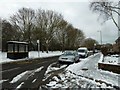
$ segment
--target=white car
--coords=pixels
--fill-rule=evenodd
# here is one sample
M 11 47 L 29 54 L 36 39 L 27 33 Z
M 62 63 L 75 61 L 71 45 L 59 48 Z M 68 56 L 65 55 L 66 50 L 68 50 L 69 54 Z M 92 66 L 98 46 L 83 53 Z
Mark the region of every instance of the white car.
M 79 57 L 78 52 L 74 51 L 66 51 L 59 57 L 58 62 L 60 63 L 64 62 L 73 63 L 79 61 Z
M 88 49 L 85 47 L 80 47 L 82 48 L 78 48 L 78 51 L 77 49 L 79 56 L 79 58 L 86 58 L 88 55 Z

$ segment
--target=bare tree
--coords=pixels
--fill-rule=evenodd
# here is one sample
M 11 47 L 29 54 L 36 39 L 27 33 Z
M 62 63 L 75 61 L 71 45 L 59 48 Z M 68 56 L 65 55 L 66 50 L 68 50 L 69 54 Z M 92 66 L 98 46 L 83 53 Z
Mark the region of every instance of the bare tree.
M 56 38 L 58 42 L 61 46 L 62 47 L 62 51 L 66 50 L 64 49 L 69 49 L 70 50 L 71 49 L 72 50 L 77 48 L 77 46 L 78 48 L 84 38 L 84 35 L 82 31 L 78 29 L 75 29 L 72 25 L 67 22 L 63 20 L 57 32 L 56 33 Z
M 17 13 L 14 15 L 10 17 L 11 24 L 12 24 L 15 29 L 20 33 L 20 40 L 22 40 L 29 41 L 31 44 L 32 32 L 34 28 L 34 24 L 33 24 L 35 21 L 35 11 L 33 9 L 29 8 L 22 8 L 20 9 L 19 9 Z
M 74 42 L 74 47 L 78 48 L 82 43 L 85 38 L 84 33 L 82 32 L 83 31 L 75 28 L 75 33 L 76 31 Z
M 102 16 L 104 20 L 104 22 L 111 19 L 118 29 L 120 32 L 120 28 L 114 16 L 116 13 L 119 17 L 120 15 L 120 11 L 119 13 L 120 7 L 118 6 L 118 2 L 113 2 L 106 0 L 98 0 L 97 2 L 95 1 L 96 2 L 91 2 L 90 4 L 90 8 L 92 11 L 100 14 L 100 16 Z
M 68 24 L 68 22 L 63 19 L 62 18 L 60 25 L 59 23 L 59 27 L 55 33 L 56 35 L 56 37 L 55 37 L 58 42 L 60 46 L 62 51 L 66 50 L 65 49 L 66 41 L 67 33 L 66 29 Z
M 80 46 L 80 45 L 84 38 L 84 35 L 82 31 L 73 27 L 71 24 L 69 24 L 66 29 L 67 31 L 67 47 L 69 47 L 71 49 L 75 49 Z
M 23 41 L 33 42 L 36 47 L 36 41 L 39 40 L 40 40 L 40 43 L 43 48 L 45 47 L 47 53 L 48 51 L 50 46 L 53 45 L 54 48 L 54 42 L 57 47 L 56 50 L 59 46 L 63 52 L 66 48 L 69 48 L 74 49 L 72 48 L 77 47 L 81 44 L 80 43 L 84 37 L 84 35 L 82 31 L 74 28 L 73 26 L 66 21 L 64 19 L 62 15 L 56 12 L 50 10 L 46 10 L 38 9 L 35 14 L 35 11 L 33 9 L 27 8 L 21 8 L 17 13 L 10 17 L 10 21 L 12 25 L 12 27 L 15 31 L 17 35 L 16 39 L 20 41 L 25 40 Z
M 37 15 L 36 14 L 37 19 L 36 17 L 37 27 L 39 27 L 39 31 L 40 30 L 43 32 L 39 35 L 42 35 L 38 38 L 42 40 L 41 42 L 45 45 L 46 49 L 47 53 L 48 52 L 48 48 L 51 41 L 54 37 L 55 36 L 55 32 L 58 28 L 60 24 L 63 17 L 62 16 L 62 15 L 57 13 L 50 10 L 43 10 L 39 9 Z
M 16 40 L 17 40 L 17 35 L 19 34 L 15 31 L 17 30 L 14 30 L 14 29 L 10 23 L 6 20 L 2 20 L 1 25 L 2 23 L 2 50 L 5 51 L 6 51 L 6 47 L 8 47 L 6 45 L 7 41 Z
M 99 43 L 95 40 L 91 38 L 88 38 L 84 40 L 82 44 L 82 46 L 84 46 L 88 48 L 89 50 L 93 50 L 94 48 L 94 44 L 98 44 Z

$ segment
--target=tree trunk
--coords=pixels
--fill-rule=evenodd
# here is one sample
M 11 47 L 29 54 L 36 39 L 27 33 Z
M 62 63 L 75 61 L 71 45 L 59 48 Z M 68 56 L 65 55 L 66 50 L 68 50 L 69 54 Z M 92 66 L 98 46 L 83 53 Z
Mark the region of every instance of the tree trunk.
M 46 53 L 48 53 L 48 44 L 46 44 Z

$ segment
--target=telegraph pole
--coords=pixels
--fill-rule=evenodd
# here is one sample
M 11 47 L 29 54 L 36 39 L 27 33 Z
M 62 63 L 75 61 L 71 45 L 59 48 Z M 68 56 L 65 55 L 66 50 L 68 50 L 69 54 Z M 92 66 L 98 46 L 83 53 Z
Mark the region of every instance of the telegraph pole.
M 40 42 L 41 41 L 37 40 L 38 48 L 38 57 L 40 57 Z
M 0 53 L 2 53 L 2 19 L 0 17 Z M 0 80 L 2 80 L 2 72 L 0 75 Z M 2 71 L 2 65 L 0 65 L 0 71 Z M 2 90 L 2 85 L 0 83 L 0 90 Z
M 118 45 L 119 55 L 120 53 L 120 47 L 119 43 L 120 33 L 120 16 L 118 14 L 118 42 L 117 40 Z M 118 7 L 120 8 L 120 0 L 118 3 Z M 120 13 L 120 9 L 118 9 L 118 13 Z
M 2 53 L 2 19 L 0 17 L 0 50 Z
M 100 40 L 102 46 L 102 31 L 99 30 L 98 32 L 100 33 Z

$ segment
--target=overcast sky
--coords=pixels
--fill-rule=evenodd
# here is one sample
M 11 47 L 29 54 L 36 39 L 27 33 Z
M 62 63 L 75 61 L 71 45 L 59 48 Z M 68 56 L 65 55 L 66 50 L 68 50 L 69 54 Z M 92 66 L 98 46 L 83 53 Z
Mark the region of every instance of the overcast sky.
M 101 30 L 102 32 L 102 38 L 103 43 L 114 43 L 118 36 L 117 28 L 115 26 L 112 22 L 113 21 L 108 21 L 102 25 L 101 26 L 101 21 L 98 21 L 98 14 L 92 13 L 89 8 L 89 4 L 88 0 L 83 1 L 75 0 L 69 0 L 71 1 L 64 0 L 64 2 L 61 0 L 60 2 L 53 0 L 43 0 L 45 1 L 39 0 L 31 0 L 27 1 L 23 0 L 1 0 L 0 3 L 0 17 L 7 19 L 9 19 L 9 17 L 17 12 L 18 10 L 19 9 L 23 7 L 31 8 L 35 9 L 35 10 L 40 8 L 49 10 L 53 10 L 57 12 L 62 14 L 65 20 L 66 20 L 70 23 L 75 27 L 83 31 L 86 37 L 88 38 L 92 38 L 96 40 L 100 43 L 100 33 L 97 31 Z

